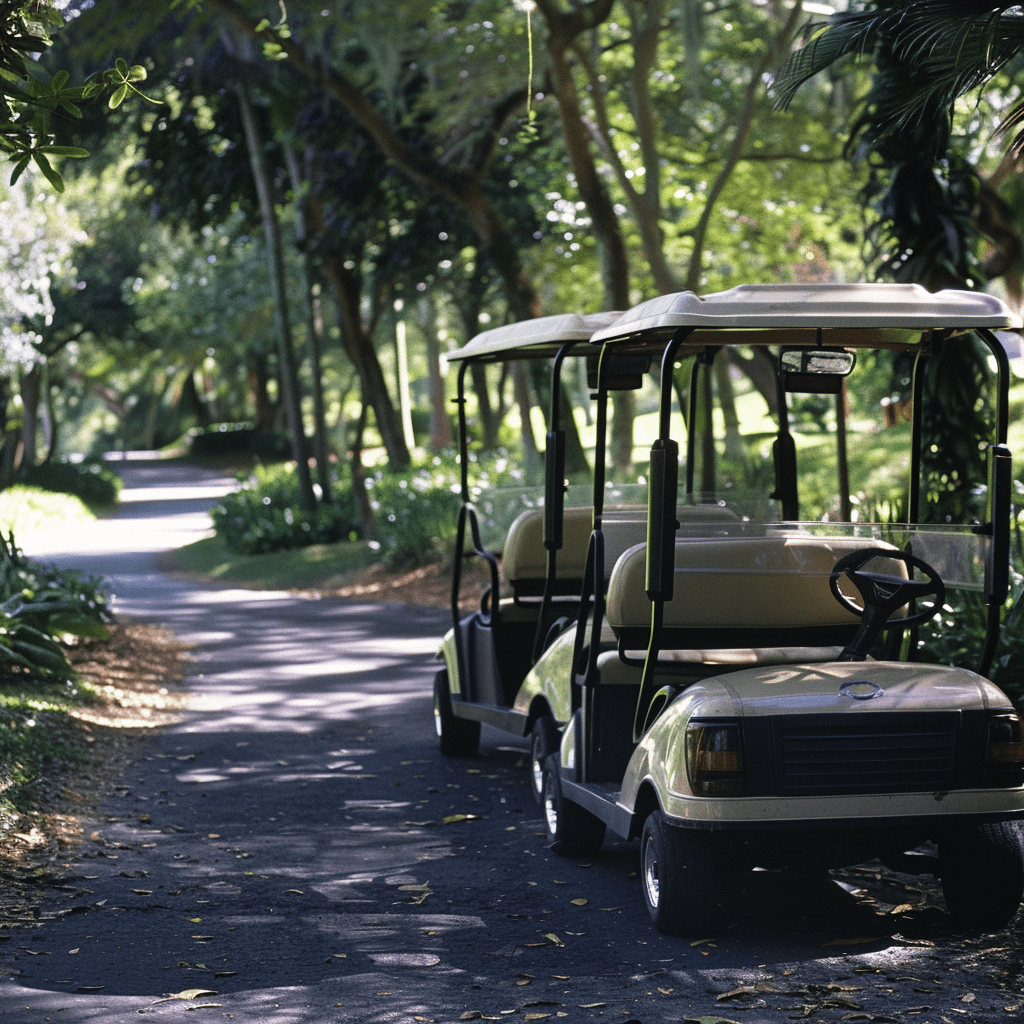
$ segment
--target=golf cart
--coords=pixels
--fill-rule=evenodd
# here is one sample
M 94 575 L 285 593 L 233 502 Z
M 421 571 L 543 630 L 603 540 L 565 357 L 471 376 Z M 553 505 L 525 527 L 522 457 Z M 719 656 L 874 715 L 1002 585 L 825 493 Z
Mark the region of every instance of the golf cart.
M 1024 892 L 1024 733 L 1011 701 L 989 680 L 1008 592 L 1012 477 L 1007 441 L 1009 360 L 996 332 L 1013 326 L 1008 309 L 990 295 L 950 291 L 931 294 L 914 285 L 786 285 L 742 287 L 704 297 L 681 292 L 644 303 L 592 332 L 597 435 L 588 542 L 579 593 L 567 605 L 572 628 L 535 628 L 529 667 L 500 722 L 466 706 L 477 680 L 462 619 L 442 647 L 449 679 L 458 671 L 460 687 L 440 694 L 442 745 L 445 722 L 488 720 L 533 739 L 535 778 L 553 848 L 561 854 L 593 856 L 608 832 L 640 841 L 642 890 L 653 923 L 665 933 L 701 933 L 713 927 L 720 884 L 731 874 L 756 867 L 839 866 L 876 859 L 938 874 L 950 915 L 962 926 L 995 930 L 1014 917 Z M 908 408 L 905 500 L 884 522 L 850 514 L 850 498 L 812 511 L 802 491 L 823 455 L 800 434 L 812 396 L 812 424 L 845 466 L 845 391 L 862 388 L 856 371 L 887 349 L 913 364 L 913 398 Z M 972 522 L 929 524 L 922 505 L 923 384 L 933 352 L 957 344 L 984 344 L 995 379 L 983 506 Z M 715 491 L 696 484 L 703 443 L 699 400 L 717 360 L 769 347 L 777 367 L 776 416 L 766 448 L 773 469 L 770 490 L 752 495 L 734 481 Z M 644 521 L 638 537 L 636 504 L 608 502 L 605 424 L 609 392 L 649 363 L 657 375 L 657 435 L 651 446 Z M 918 635 L 946 605 L 946 591 L 971 594 L 985 609 L 975 670 L 924 661 Z M 548 592 L 558 564 L 561 478 L 548 464 Z
M 565 431 L 559 426 L 565 411 L 561 375 L 573 363 L 596 366 L 595 349 L 588 343 L 595 330 L 611 325 L 619 313 L 550 316 L 487 330 L 446 358 L 456 368 L 461 504 L 457 533 L 451 599 L 453 623 L 439 655 L 446 663 L 434 679 L 434 719 L 441 752 L 448 756 L 472 756 L 478 749 L 481 722 L 518 735 L 537 732 L 535 799 L 541 800 L 540 780 L 543 761 L 558 748 L 559 727 L 542 699 L 526 710 L 512 706 L 527 673 L 552 636 L 577 621 L 586 556 L 593 526 L 589 487 L 564 487 Z M 551 388 L 544 483 L 503 489 L 479 488 L 471 478 L 475 457 L 467 413 L 467 382 L 493 366 L 507 374 L 511 368 L 522 373 L 528 364 Z M 486 568 L 487 583 L 479 597 L 479 609 L 468 615 L 460 613 L 464 595 L 472 585 L 462 571 L 467 558 L 478 558 Z M 637 500 L 632 514 L 641 530 L 645 506 Z M 566 498 L 576 497 L 587 503 L 566 506 Z

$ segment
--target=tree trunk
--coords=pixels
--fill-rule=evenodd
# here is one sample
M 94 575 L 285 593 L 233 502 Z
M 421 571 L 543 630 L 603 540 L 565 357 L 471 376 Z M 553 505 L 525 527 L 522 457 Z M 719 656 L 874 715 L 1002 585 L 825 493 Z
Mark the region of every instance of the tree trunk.
M 436 311 L 432 301 L 425 296 L 420 302 L 421 324 L 425 339 L 428 370 L 428 381 L 430 400 L 430 449 L 436 452 L 451 448 L 453 444 L 451 420 L 446 407 L 444 381 L 441 371 L 441 354 L 437 331 L 437 322 Z
M 548 49 L 566 146 L 578 190 L 590 216 L 597 247 L 602 284 L 602 303 L 605 310 L 626 310 L 629 306 L 629 261 L 619 219 L 606 186 L 598 171 L 591 149 L 572 69 L 567 58 L 568 50 L 581 34 L 594 28 L 608 17 L 612 8 L 611 0 L 596 0 L 568 13 L 562 12 L 553 0 L 541 0 L 538 4 L 548 26 Z M 635 397 L 632 391 L 619 391 L 612 395 L 613 408 L 610 452 L 613 464 L 619 470 L 626 469 L 632 464 Z
M 725 428 L 725 454 L 727 458 L 742 465 L 746 463 L 746 452 L 740 432 L 739 420 L 735 405 L 735 398 L 727 358 L 719 357 L 713 362 L 715 383 L 719 404 L 722 410 Z
M 363 538 L 373 537 L 374 527 L 373 513 L 365 482 L 366 478 L 362 458 L 363 439 L 367 415 L 367 405 L 363 401 L 352 435 L 352 445 L 350 457 L 350 463 L 352 483 L 352 495 L 357 517 Z
M 19 468 L 35 466 L 37 461 L 37 451 L 38 421 L 41 389 L 43 376 L 43 363 L 36 362 L 21 372 L 20 391 L 22 402 L 22 454 Z
M 411 461 L 409 450 L 405 442 L 400 420 L 392 399 L 371 338 L 363 323 L 360 310 L 361 302 L 361 290 L 358 277 L 344 265 L 344 259 L 332 254 L 325 259 L 322 270 L 325 279 L 330 287 L 339 311 L 342 344 L 359 377 L 363 402 L 373 410 L 378 430 L 392 469 L 399 472 L 407 468 Z
M 511 235 L 483 186 L 490 153 L 481 154 L 477 168 L 463 169 L 437 161 L 426 148 L 413 146 L 387 120 L 369 94 L 359 89 L 325 59 L 304 49 L 292 38 L 280 38 L 268 23 L 252 17 L 234 0 L 208 0 L 210 5 L 250 38 L 275 45 L 294 68 L 348 110 L 374 141 L 382 153 L 413 181 L 463 210 L 470 220 L 479 240 L 480 255 L 490 261 L 503 281 L 508 305 L 516 321 L 541 316 L 543 304 L 525 269 Z M 582 451 L 574 419 L 565 423 L 567 455 Z M 494 131 L 491 150 L 495 149 L 500 132 Z M 375 386 L 369 393 L 370 400 L 375 402 L 377 393 Z M 375 405 L 380 428 L 380 411 Z
M 253 357 L 250 353 L 246 371 L 253 408 L 254 429 L 258 432 L 270 431 L 274 429 L 278 418 L 278 406 L 270 399 L 266 361 L 262 356 Z
M 313 188 L 312 153 L 307 148 L 306 173 L 302 173 L 295 150 L 290 144 L 285 146 L 286 163 L 295 193 L 301 197 L 296 224 L 296 243 L 301 254 L 302 286 L 306 301 L 305 307 L 311 370 L 314 417 L 314 452 L 322 502 L 331 502 L 331 482 L 322 368 L 323 338 L 323 315 L 319 284 L 314 281 L 315 276 L 308 253 L 308 189 Z
M 273 303 L 279 362 L 278 368 L 283 400 L 291 436 L 293 458 L 296 464 L 300 508 L 310 512 L 316 505 L 309 468 L 301 409 L 284 274 L 282 247 L 276 212 L 271 192 L 270 178 L 253 108 L 245 81 L 235 84 L 255 187 L 258 195 L 266 242 L 270 290 Z

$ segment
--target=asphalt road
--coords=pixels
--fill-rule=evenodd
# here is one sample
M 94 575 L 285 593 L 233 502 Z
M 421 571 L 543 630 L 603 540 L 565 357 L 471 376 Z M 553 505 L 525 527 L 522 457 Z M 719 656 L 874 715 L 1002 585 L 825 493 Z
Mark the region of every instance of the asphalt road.
M 486 729 L 478 759 L 446 762 L 436 750 L 429 703 L 435 648 L 446 624 L 443 613 L 410 606 L 354 603 L 197 585 L 163 576 L 155 570 L 155 554 L 193 539 L 209 527 L 205 509 L 231 482 L 208 472 L 130 462 L 119 516 L 75 535 L 34 539 L 30 554 L 107 577 L 119 614 L 166 624 L 194 646 L 188 716 L 145 747 L 35 927 L 16 932 L 0 949 L 0 1013 L 4 1022 L 117 1022 L 137 1019 L 298 1022 L 450 1022 L 463 1020 L 674 1021 L 986 1021 L 1017 1019 L 1024 1010 L 1020 935 L 1014 928 L 994 937 L 953 934 L 932 880 L 892 874 L 873 864 L 830 878 L 755 873 L 726 897 L 720 930 L 695 941 L 662 937 L 648 923 L 640 895 L 636 844 L 610 844 L 588 863 L 563 860 L 548 850 L 526 779 L 526 743 Z

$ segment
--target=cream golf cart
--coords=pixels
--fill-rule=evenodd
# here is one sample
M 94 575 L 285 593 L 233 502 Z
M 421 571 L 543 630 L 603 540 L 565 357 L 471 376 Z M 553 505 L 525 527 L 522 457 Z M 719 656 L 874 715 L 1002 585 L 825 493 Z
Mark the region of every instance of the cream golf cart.
M 531 650 L 532 665 L 510 702 L 506 728 L 534 736 L 535 761 L 556 741 L 537 774 L 552 846 L 564 855 L 593 855 L 609 830 L 623 839 L 640 838 L 642 891 L 654 924 L 666 933 L 703 931 L 713 925 L 719 885 L 732 873 L 759 867 L 850 864 L 877 857 L 891 864 L 928 843 L 934 854 L 911 858 L 940 876 L 949 913 L 964 926 L 996 929 L 1014 917 L 1024 890 L 1024 735 L 1012 704 L 989 679 L 1008 591 L 1012 478 L 1007 446 L 1009 363 L 996 331 L 1013 326 L 1007 308 L 990 296 L 897 285 L 747 286 L 704 297 L 685 292 L 647 302 L 593 332 L 597 421 L 603 426 L 609 389 L 623 385 L 622 367 L 653 365 L 658 383 L 657 436 L 651 447 L 644 532 L 636 538 L 636 507 L 609 505 L 604 432 L 598 429 L 589 541 L 573 628 L 550 630 Z M 842 392 L 860 387 L 857 373 L 879 349 L 899 352 L 913 367 L 914 395 L 905 431 L 907 489 L 900 516 L 883 523 L 838 516 L 849 500 L 809 519 L 801 489 L 823 448 L 805 446 L 795 412 L 809 394 L 846 427 Z M 985 451 L 989 479 L 979 516 L 967 524 L 922 524 L 922 388 L 930 357 L 941 345 L 984 344 L 995 378 L 992 435 Z M 771 437 L 772 484 L 759 499 L 735 484 L 712 493 L 697 488 L 699 400 L 706 376 L 733 346 L 745 357 L 766 345 L 777 367 L 777 417 Z M 972 594 L 985 608 L 975 670 L 921 661 L 917 635 L 946 603 L 946 592 Z M 449 675 L 461 662 L 460 623 L 444 643 Z M 823 431 L 839 462 L 847 457 L 841 431 Z M 558 473 L 549 473 L 548 500 L 561 491 Z M 465 714 L 456 697 L 441 714 Z
M 446 358 L 455 371 L 458 407 L 462 505 L 458 525 L 452 592 L 453 627 L 445 639 L 441 653 L 446 667 L 436 674 L 434 689 L 434 719 L 441 751 L 448 756 L 471 756 L 478 748 L 481 722 L 519 735 L 534 734 L 535 797 L 540 802 L 542 762 L 558 748 L 559 724 L 541 696 L 527 709 L 512 707 L 525 676 L 552 637 L 577 621 L 587 552 L 592 530 L 591 487 L 563 487 L 565 451 L 563 375 L 596 368 L 596 350 L 588 343 L 594 332 L 613 323 L 619 314 L 565 314 L 516 323 L 486 331 Z M 482 488 L 473 476 L 475 454 L 467 412 L 467 385 L 472 379 L 477 387 L 485 373 L 527 372 L 551 393 L 543 481 L 500 489 Z M 464 578 L 463 564 L 467 557 L 477 557 L 486 568 L 487 583 L 479 597 L 479 610 L 462 616 L 459 603 L 474 584 Z M 643 500 L 635 498 L 631 515 L 641 533 L 646 512 Z

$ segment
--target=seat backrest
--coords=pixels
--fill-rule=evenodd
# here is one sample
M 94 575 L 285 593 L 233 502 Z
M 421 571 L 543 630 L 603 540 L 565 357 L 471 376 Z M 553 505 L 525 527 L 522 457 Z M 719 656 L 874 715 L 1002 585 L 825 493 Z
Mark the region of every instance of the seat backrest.
M 764 646 L 773 631 L 791 631 L 796 643 L 844 643 L 860 619 L 840 606 L 830 591 L 829 578 L 837 560 L 851 551 L 872 548 L 895 550 L 892 545 L 874 539 L 817 537 L 809 535 L 782 534 L 756 537 L 681 538 L 676 541 L 673 598 L 664 607 L 665 647 Z M 651 604 L 645 592 L 646 544 L 638 544 L 623 554 L 615 565 L 610 580 L 606 611 L 608 623 L 620 639 L 627 638 L 633 650 L 646 646 L 651 624 Z M 904 562 L 888 559 L 871 563 L 871 569 L 907 578 Z M 849 582 L 843 584 L 843 592 L 860 601 Z M 785 638 L 773 637 L 775 645 Z
M 515 593 L 542 594 L 547 572 L 547 552 L 543 543 L 544 509 L 534 508 L 522 512 L 513 522 L 508 533 L 502 557 L 503 571 Z M 593 523 L 593 508 L 588 506 L 564 508 L 563 525 L 563 545 L 558 554 L 556 566 L 558 581 L 582 581 Z
M 504 574 L 516 594 L 525 596 L 542 593 L 547 571 L 547 553 L 543 543 L 544 509 L 532 508 L 519 513 L 509 529 L 502 557 Z M 558 554 L 556 565 L 556 579 L 561 582 L 575 582 L 583 579 L 593 524 L 593 506 L 565 507 L 563 517 L 563 545 Z M 614 507 L 605 510 L 603 529 L 605 544 L 606 573 L 610 571 L 623 552 L 642 542 L 646 535 L 646 508 Z M 683 505 L 676 511 L 682 527 L 698 528 L 703 524 L 728 524 L 737 522 L 736 514 L 722 505 Z

